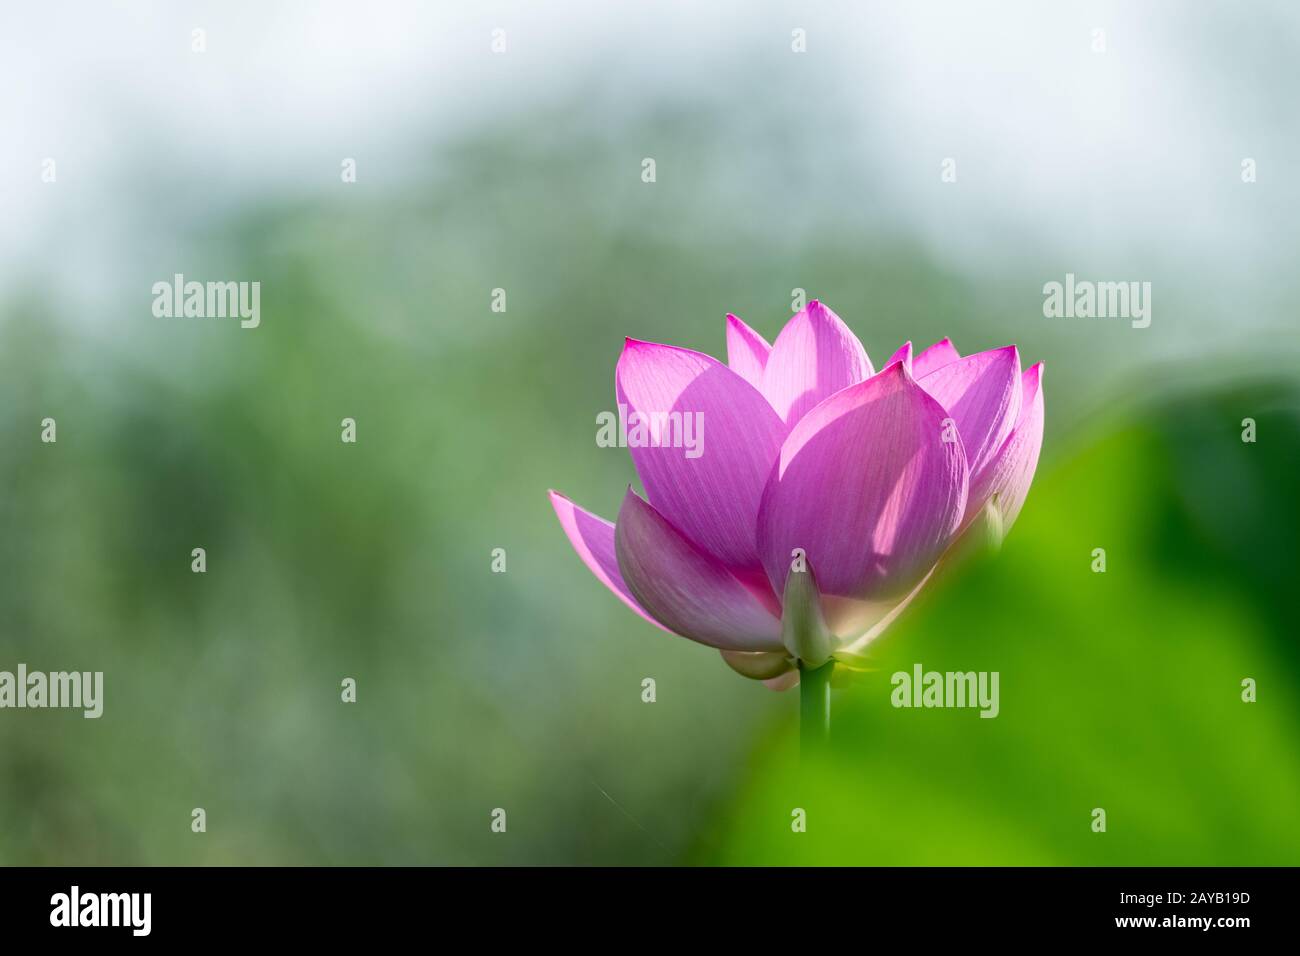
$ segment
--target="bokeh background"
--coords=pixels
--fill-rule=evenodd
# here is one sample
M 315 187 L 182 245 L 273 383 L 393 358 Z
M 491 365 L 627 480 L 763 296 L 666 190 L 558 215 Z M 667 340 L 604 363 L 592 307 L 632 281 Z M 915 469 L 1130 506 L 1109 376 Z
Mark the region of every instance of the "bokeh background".
M 106 713 L 0 711 L 0 864 L 1300 864 L 1300 618 L 1295 597 L 1300 515 L 1300 236 L 1299 9 L 1279 2 L 987 4 L 520 3 L 48 4 L 7 7 L 0 17 L 0 203 L 0 668 L 104 670 Z M 1047 435 L 1034 491 L 1000 554 L 951 566 L 872 651 L 881 671 L 836 694 L 834 752 L 796 773 L 796 695 L 773 693 L 730 672 L 712 650 L 666 636 L 627 612 L 574 557 L 545 500 L 551 486 L 610 516 L 635 473 L 624 451 L 595 447 L 595 413 L 613 407 L 612 369 L 627 334 L 722 354 L 724 312 L 733 310 L 771 339 L 789 314 L 792 288 L 828 301 L 880 361 L 908 338 L 919 347 L 950 334 L 964 352 L 1016 342 L 1027 360 L 1046 360 Z M 999 670 L 1002 715 L 891 709 L 888 675 L 919 661 L 929 670 Z M 152 317 L 150 286 L 174 275 L 262 282 L 262 325 Z M 1041 288 L 1065 276 L 1153 283 L 1153 322 L 1043 318 Z M 339 442 L 341 418 L 357 419 L 358 444 Z M 207 548 L 208 573 L 190 573 L 191 548 Z M 358 703 L 340 703 L 341 678 L 358 680 Z M 808 810 L 808 833 L 790 833 L 791 808 Z M 57 444 L 39 442 L 44 417 L 58 420 Z M 191 808 L 206 808 L 208 832 L 190 832 Z M 1092 808 L 1108 810 L 1108 833 L 1090 831 Z M 508 810 L 508 833 L 489 832 L 495 807 Z M 642 678 L 657 679 L 657 703 L 641 702 Z M 641 182 L 642 158 L 657 160 L 657 183 Z M 507 551 L 507 573 L 491 573 L 492 548 Z M 1089 570 L 1095 547 L 1107 549 L 1107 573 Z M 1258 681 L 1258 702 L 1240 700 L 1244 677 Z M 792 29 L 807 30 L 807 53 L 791 52 Z M 206 29 L 207 52 L 191 52 L 192 29 Z M 958 182 L 941 183 L 940 162 L 952 157 Z

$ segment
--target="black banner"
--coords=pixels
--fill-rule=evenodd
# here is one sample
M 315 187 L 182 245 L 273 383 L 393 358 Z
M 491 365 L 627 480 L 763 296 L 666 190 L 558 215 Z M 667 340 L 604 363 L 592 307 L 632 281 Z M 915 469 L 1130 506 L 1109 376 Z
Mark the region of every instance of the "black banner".
M 80 944 L 111 940 L 224 943 L 284 938 L 302 942 L 381 941 L 456 925 L 496 938 L 515 932 L 551 937 L 556 927 L 568 924 L 587 932 L 598 925 L 630 935 L 687 932 L 696 937 L 802 936 L 824 922 L 828 932 L 861 934 L 865 941 L 879 934 L 918 933 L 926 940 L 1001 941 L 1108 937 L 1160 944 L 1213 940 L 1216 945 L 1280 933 L 1289 923 L 1290 871 L 1255 869 L 826 869 L 672 870 L 367 868 L 363 869 L 86 869 L 13 869 L 0 871 L 0 907 L 6 939 L 40 937 L 51 942 L 74 934 Z

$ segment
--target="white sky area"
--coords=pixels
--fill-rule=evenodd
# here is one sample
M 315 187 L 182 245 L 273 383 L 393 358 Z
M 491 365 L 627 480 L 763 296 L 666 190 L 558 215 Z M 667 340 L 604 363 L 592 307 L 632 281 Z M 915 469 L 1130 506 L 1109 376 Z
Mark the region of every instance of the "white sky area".
M 368 184 L 397 190 L 435 146 L 548 103 L 585 103 L 625 125 L 657 104 L 712 98 L 743 105 L 745 74 L 788 80 L 837 120 L 812 149 L 834 159 L 827 176 L 858 166 L 883 182 L 859 183 L 806 210 L 810 225 L 832 216 L 852 224 L 855 189 L 870 191 L 894 224 L 955 271 L 1009 273 L 1026 247 L 1065 270 L 1078 261 L 1133 280 L 1163 268 L 1205 270 L 1229 283 L 1278 283 L 1294 272 L 1300 141 L 1296 100 L 1300 54 L 1300 3 L 1106 3 L 1004 2 L 783 3 L 614 0 L 603 2 L 222 2 L 8 3 L 0 14 L 0 203 L 0 282 L 23 272 L 57 270 L 73 288 L 103 289 L 125 244 L 103 223 L 131 207 L 131 177 L 162 177 L 177 184 L 177 216 L 211 216 L 245 203 L 336 188 L 341 157 L 354 156 Z M 958 183 L 940 184 L 939 166 L 945 156 L 957 159 Z M 1258 184 L 1240 183 L 1241 158 L 1257 159 Z M 505 28 L 509 53 L 495 56 L 489 47 L 493 28 Z M 45 157 L 58 161 L 58 185 L 39 181 Z M 807 29 L 807 54 L 790 53 L 793 28 Z M 191 52 L 191 29 L 206 29 L 207 53 Z M 1091 51 L 1095 27 L 1106 30 L 1106 53 Z

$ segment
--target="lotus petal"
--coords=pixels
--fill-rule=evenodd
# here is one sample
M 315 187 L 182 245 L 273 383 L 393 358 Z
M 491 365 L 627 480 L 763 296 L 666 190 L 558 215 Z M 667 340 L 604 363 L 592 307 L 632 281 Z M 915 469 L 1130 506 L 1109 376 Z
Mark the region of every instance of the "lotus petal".
M 871 363 L 859 340 L 836 314 L 815 299 L 788 322 L 773 344 L 764 372 L 762 391 L 779 416 L 791 427 L 818 403 L 846 387 L 864 380 L 873 374 Z
M 944 365 L 918 380 L 921 386 L 946 408 L 954 421 L 966 454 L 972 479 L 976 478 L 1005 442 L 1018 418 L 1022 391 L 1019 355 L 1014 345 L 967 356 Z
M 630 451 L 648 499 L 664 517 L 708 554 L 747 577 L 762 577 L 756 546 L 756 522 L 759 500 L 786 429 L 760 393 L 732 369 L 699 352 L 628 339 L 616 371 L 616 390 L 619 402 L 628 408 Z M 661 424 L 657 443 L 634 448 L 633 416 Z M 693 429 L 700 445 L 694 458 L 690 448 L 670 446 L 675 420 L 679 431 Z
M 692 543 L 659 512 L 629 488 L 621 508 L 615 530 L 615 544 L 619 567 L 628 587 L 640 605 L 667 628 L 683 636 L 720 649 L 751 651 L 782 650 L 781 627 L 774 601 L 743 583 L 719 562 Z
M 615 549 L 615 529 L 612 523 L 585 510 L 560 493 L 552 490 L 548 494 L 557 516 L 575 551 L 595 577 L 635 612 L 658 627 L 664 627 L 641 607 L 625 584 L 619 569 Z
M 929 571 L 949 543 L 961 520 L 968 491 L 968 471 L 961 443 L 943 440 L 945 409 L 912 379 L 900 362 L 876 376 L 834 395 L 805 416 L 787 438 L 763 496 L 759 517 L 759 547 L 773 588 L 783 590 L 793 549 L 802 549 L 816 570 L 822 595 L 839 595 L 865 601 L 882 601 L 905 594 Z
M 881 369 L 887 368 L 895 362 L 902 362 L 907 369 L 909 373 L 914 374 L 913 365 L 912 344 L 909 340 L 887 359 Z
M 756 388 L 761 388 L 763 373 L 772 347 L 765 339 L 735 315 L 729 313 L 726 317 L 726 338 L 728 362 L 729 367 Z
M 943 366 L 957 360 L 960 356 L 949 338 L 945 337 L 922 351 L 914 360 L 912 373 L 918 380 Z
M 1001 532 L 1004 536 L 1014 523 L 1026 498 L 1035 473 L 1041 448 L 1044 426 L 1044 399 L 1041 385 L 1043 365 L 1040 361 L 1022 374 L 1022 395 L 1020 416 L 1012 432 L 987 468 L 972 483 L 967 512 L 968 522 L 978 515 L 978 510 L 996 496 L 996 506 L 1001 515 Z

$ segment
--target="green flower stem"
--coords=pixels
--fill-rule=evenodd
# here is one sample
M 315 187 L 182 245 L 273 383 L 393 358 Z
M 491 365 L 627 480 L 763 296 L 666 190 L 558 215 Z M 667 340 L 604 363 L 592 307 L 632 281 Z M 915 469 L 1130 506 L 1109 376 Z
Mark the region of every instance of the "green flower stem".
M 829 740 L 830 726 L 831 676 L 836 663 L 832 660 L 819 667 L 800 670 L 800 743 L 801 755 L 808 756 L 825 747 Z

